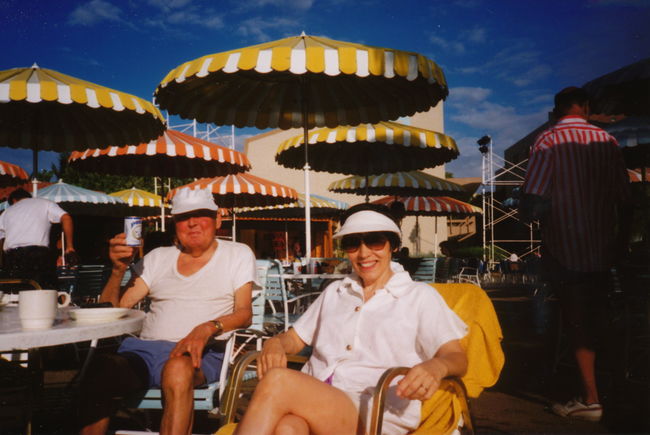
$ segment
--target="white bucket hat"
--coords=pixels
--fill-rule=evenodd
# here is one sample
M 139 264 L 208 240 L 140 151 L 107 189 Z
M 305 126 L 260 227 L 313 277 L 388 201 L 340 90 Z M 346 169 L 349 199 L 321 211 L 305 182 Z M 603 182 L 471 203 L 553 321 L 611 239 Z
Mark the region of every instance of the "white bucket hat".
M 172 207 L 171 214 L 176 215 L 185 213 L 196 210 L 204 209 L 217 211 L 218 207 L 214 200 L 212 193 L 207 189 L 198 189 L 182 188 L 175 194 L 172 200 Z
M 349 216 L 338 232 L 333 237 L 335 240 L 349 234 L 360 233 L 383 231 L 381 232 L 391 232 L 396 233 L 401 239 L 401 231 L 395 222 L 391 219 L 383 214 L 370 210 L 362 210 Z

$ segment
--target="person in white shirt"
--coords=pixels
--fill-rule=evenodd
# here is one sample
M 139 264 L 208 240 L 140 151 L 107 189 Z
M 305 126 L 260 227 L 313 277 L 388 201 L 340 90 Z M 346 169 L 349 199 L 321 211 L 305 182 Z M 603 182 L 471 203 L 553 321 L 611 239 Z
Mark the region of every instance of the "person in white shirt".
M 351 207 L 343 218 L 342 228 L 334 237 L 341 239 L 341 246 L 347 253 L 354 272 L 350 276 L 330 284 L 289 331 L 268 340 L 261 351 L 257 369 L 260 380 L 249 406 L 235 433 L 240 434 L 284 433 L 301 434 L 349 434 L 364 433 L 369 422 L 370 402 L 376 383 L 386 369 L 395 366 L 409 366 L 411 370 L 390 389 L 383 425 L 384 434 L 402 434 L 415 429 L 419 423 L 421 402 L 431 397 L 445 376 L 462 376 L 467 368 L 467 359 L 459 340 L 467 333 L 467 326 L 446 304 L 438 292 L 427 284 L 414 282 L 399 264 L 391 262 L 391 252 L 399 248 L 400 230 L 387 207 L 367 204 Z M 301 372 L 287 369 L 286 354 L 298 354 L 306 346 L 312 346 L 311 357 Z
M 50 231 L 52 224 L 61 224 L 65 240 L 65 255 L 73 255 L 75 251 L 73 241 L 73 221 L 70 215 L 54 202 L 43 198 L 33 198 L 25 189 L 20 188 L 13 191 L 8 198 L 10 206 L 0 217 L 0 239 L 2 239 L 3 256 L 3 267 L 9 278 L 33 279 L 43 288 L 57 288 L 56 261 L 56 252 L 49 247 L 50 237 Z
M 110 257 L 113 263 L 112 274 L 101 295 L 100 302 L 111 302 L 113 306 L 130 308 L 147 296 L 151 303 L 139 338 L 129 337 L 122 342 L 117 355 L 102 355 L 92 361 L 94 365 L 81 387 L 81 434 L 106 433 L 110 416 L 115 410 L 114 397 L 126 397 L 132 392 L 160 386 L 164 395 L 163 414 L 160 429 L 161 434 L 191 433 L 193 410 L 193 387 L 218 380 L 224 356 L 222 351 L 224 340 L 213 340 L 225 332 L 250 325 L 252 314 L 251 300 L 253 283 L 256 278 L 255 256 L 247 245 L 214 238 L 219 224 L 216 204 L 210 191 L 182 189 L 173 197 L 172 212 L 176 233 L 180 246 L 160 247 L 148 253 L 134 268 L 135 277 L 123 290 L 119 286 L 136 249 L 125 245 L 125 235 L 121 234 L 110 240 Z

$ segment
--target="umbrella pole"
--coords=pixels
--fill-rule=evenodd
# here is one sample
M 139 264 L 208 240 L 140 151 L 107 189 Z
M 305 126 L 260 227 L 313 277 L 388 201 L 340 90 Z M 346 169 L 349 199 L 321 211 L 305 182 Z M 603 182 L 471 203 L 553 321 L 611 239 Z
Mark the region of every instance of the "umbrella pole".
M 38 182 L 36 176 L 37 178 L 38 170 L 38 151 L 34 148 L 32 155 L 33 162 L 32 185 L 33 189 L 32 190 L 32 197 L 36 198 L 38 195 Z
M 434 219 L 434 256 L 437 256 L 438 254 L 438 231 L 437 216 L 435 216 Z
M 369 201 L 369 177 L 367 173 L 365 176 L 365 190 L 366 188 L 365 195 L 365 202 L 368 203 Z
M 416 215 L 416 222 L 415 226 L 416 232 L 416 253 L 419 254 L 420 254 L 421 247 L 420 246 L 420 231 L 419 220 L 419 216 Z
M 289 263 L 289 257 L 288 238 L 288 232 L 287 223 L 285 220 L 284 224 L 285 230 L 285 260 L 288 265 Z
M 309 274 L 311 271 L 311 202 L 310 188 L 308 146 L 308 106 L 307 83 L 305 77 L 301 76 L 300 80 L 301 86 L 301 99 L 304 142 L 305 156 L 304 174 L 305 206 L 305 250 L 307 269 Z
M 232 241 L 236 241 L 236 213 L 233 207 L 232 212 Z

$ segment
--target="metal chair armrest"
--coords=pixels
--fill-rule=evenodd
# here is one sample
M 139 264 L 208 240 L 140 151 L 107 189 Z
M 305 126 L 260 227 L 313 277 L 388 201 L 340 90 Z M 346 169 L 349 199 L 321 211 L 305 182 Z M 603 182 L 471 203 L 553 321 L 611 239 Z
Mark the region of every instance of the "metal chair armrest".
M 222 408 L 221 421 L 222 425 L 234 422 L 235 415 L 243 381 L 246 370 L 259 356 L 260 352 L 256 351 L 252 351 L 245 354 L 237 360 L 230 375 L 224 395 L 224 400 Z M 298 355 L 287 355 L 287 361 L 291 363 L 306 363 L 308 359 L 306 356 Z
M 36 281 L 29 279 L 23 279 L 7 278 L 4 278 L 0 279 L 0 284 L 26 284 L 31 286 L 35 289 L 42 289 L 42 288 Z
M 388 388 L 395 377 L 406 375 L 410 369 L 406 367 L 395 367 L 386 370 L 377 383 L 373 397 L 371 418 L 369 435 L 382 435 L 383 416 Z M 454 392 L 460 399 L 461 409 L 464 424 L 463 433 L 474 433 L 474 427 L 470 411 L 467 393 L 464 384 L 460 378 L 456 377 L 448 377 L 442 380 L 440 388 L 446 385 L 452 388 Z

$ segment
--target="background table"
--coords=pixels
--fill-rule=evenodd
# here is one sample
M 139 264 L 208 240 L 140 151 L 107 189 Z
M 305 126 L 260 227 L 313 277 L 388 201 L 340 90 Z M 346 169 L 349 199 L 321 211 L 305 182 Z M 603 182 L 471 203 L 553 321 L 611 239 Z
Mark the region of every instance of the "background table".
M 26 433 L 31 435 L 31 422 L 33 402 L 42 390 L 42 369 L 38 349 L 42 347 L 60 345 L 87 341 L 91 341 L 91 347 L 84 363 L 79 373 L 79 379 L 83 377 L 90 359 L 99 339 L 139 332 L 145 317 L 145 312 L 131 309 L 123 318 L 101 323 L 84 323 L 73 321 L 69 316 L 69 307 L 58 309 L 57 317 L 53 326 L 49 329 L 37 330 L 23 330 L 20 320 L 18 307 L 5 307 L 0 310 L 0 352 L 29 350 L 29 370 L 31 379 L 31 397 L 28 404 Z
M 144 320 L 145 312 L 138 310 L 130 310 L 126 316 L 119 319 L 103 323 L 83 323 L 74 321 L 68 317 L 70 308 L 59 308 L 55 323 L 52 328 L 40 330 L 23 330 L 19 317 L 18 307 L 4 307 L 0 312 L 0 351 L 5 351 L 29 349 L 95 340 L 110 337 L 139 332 Z

